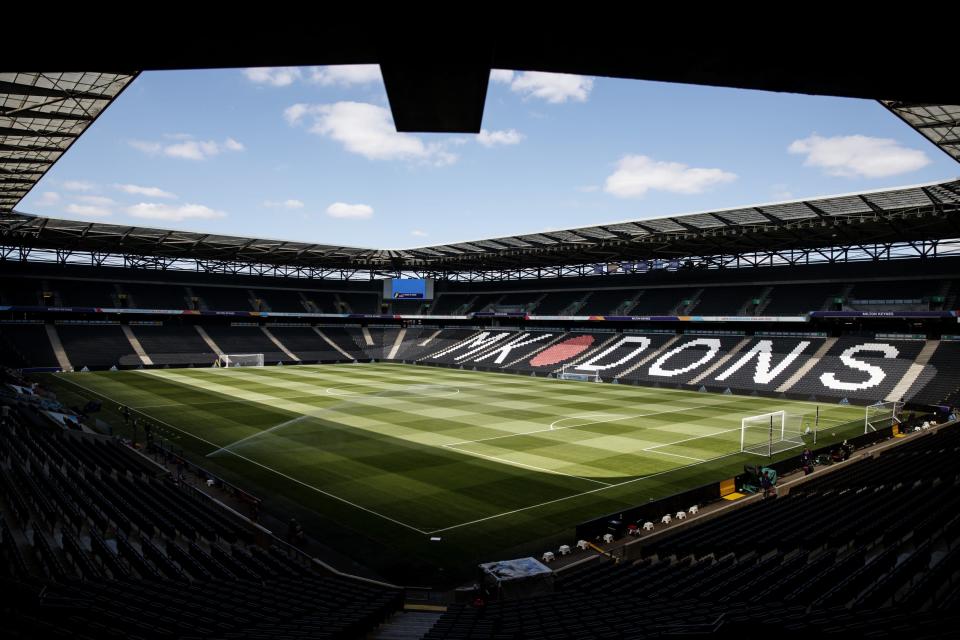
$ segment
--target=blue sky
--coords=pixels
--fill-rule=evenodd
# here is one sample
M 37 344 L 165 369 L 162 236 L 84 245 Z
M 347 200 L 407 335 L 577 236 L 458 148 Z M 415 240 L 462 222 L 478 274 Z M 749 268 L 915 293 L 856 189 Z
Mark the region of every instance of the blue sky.
M 491 76 L 481 135 L 399 134 L 394 130 L 378 67 L 372 66 L 143 73 L 113 104 L 17 207 L 20 211 L 63 218 L 380 248 L 403 248 L 929 182 L 960 175 L 956 163 L 875 102 L 602 78 L 496 71 Z

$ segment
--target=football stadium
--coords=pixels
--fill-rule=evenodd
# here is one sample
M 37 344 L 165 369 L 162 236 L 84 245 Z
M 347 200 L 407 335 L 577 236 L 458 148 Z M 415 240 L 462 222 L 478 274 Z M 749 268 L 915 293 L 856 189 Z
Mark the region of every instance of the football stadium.
M 291 129 L 315 116 L 314 133 L 362 154 L 375 135 L 394 140 L 413 161 L 403 181 L 447 165 L 476 137 L 485 149 L 518 144 L 525 134 L 481 128 L 498 91 L 526 92 L 520 107 L 548 121 L 532 104 L 561 102 L 550 74 L 581 79 L 566 88 L 583 102 L 594 77 L 726 87 L 725 91 L 792 92 L 867 101 L 910 144 L 902 156 L 922 167 L 928 152 L 953 169 L 960 160 L 960 108 L 935 72 L 913 67 L 903 74 L 831 64 L 855 59 L 852 47 L 820 52 L 799 63 L 783 52 L 762 60 L 735 45 L 705 62 L 710 42 L 694 44 L 690 56 L 650 58 L 654 42 L 630 52 L 597 38 L 565 49 L 504 31 L 494 43 L 469 38 L 448 44 L 450 55 L 400 42 L 328 39 L 311 49 L 291 45 L 268 57 L 187 47 L 177 54 L 133 53 L 119 66 L 93 48 L 51 72 L 29 68 L 0 70 L 0 526 L 7 638 L 627 638 L 762 633 L 785 638 L 834 631 L 869 637 L 954 637 L 960 618 L 960 424 L 960 178 L 799 198 L 784 194 L 682 213 L 637 216 L 617 222 L 551 225 L 526 233 L 429 245 L 420 229 L 415 248 L 347 245 L 338 236 L 273 238 L 277 212 L 303 209 L 300 200 L 264 201 L 259 233 L 231 234 L 216 226 L 226 215 L 200 205 L 164 205 L 178 196 L 158 188 L 116 183 L 114 191 L 160 200 L 130 206 L 131 216 L 170 222 L 152 225 L 113 216 L 118 204 L 87 183 L 48 174 L 63 157 L 110 165 L 90 149 L 124 99 L 155 90 L 165 69 L 223 68 L 264 88 L 309 81 L 327 88 L 348 82 L 333 70 L 363 65 L 384 85 L 390 125 L 349 139 L 332 119 L 343 106 L 294 105 L 283 112 Z M 660 188 L 664 172 L 729 184 L 732 174 L 659 162 L 631 155 L 603 189 L 665 190 L 679 200 L 694 187 Z M 170 134 L 164 142 L 143 142 L 133 121 L 126 145 L 147 157 L 203 162 L 245 152 L 245 145 Z M 892 176 L 881 157 L 888 139 L 857 161 L 865 175 Z M 331 219 L 370 219 L 372 207 L 338 202 L 326 210 Z M 459 136 L 422 145 L 409 131 Z M 267 184 L 287 169 L 275 173 L 235 179 Z M 48 185 L 80 194 L 69 204 Z

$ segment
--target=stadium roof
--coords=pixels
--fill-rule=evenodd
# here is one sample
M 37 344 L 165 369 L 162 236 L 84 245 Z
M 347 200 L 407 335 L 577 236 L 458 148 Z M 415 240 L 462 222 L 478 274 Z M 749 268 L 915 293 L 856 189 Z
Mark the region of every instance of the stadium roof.
M 882 99 L 881 103 L 921 134 L 927 138 L 955 160 L 960 161 L 960 105 L 938 104 L 920 104 Z
M 0 72 L 0 213 L 10 211 L 42 177 L 99 115 L 136 76 L 136 72 L 112 73 L 91 72 L 51 73 L 23 72 Z
M 300 267 L 447 272 L 544 267 L 617 261 L 737 254 L 762 251 L 809 250 L 830 247 L 960 238 L 960 179 L 948 182 L 615 223 L 399 250 L 361 248 L 266 239 L 259 239 L 121 225 L 64 220 L 15 213 L 0 217 L 0 245 L 63 251 L 78 251 Z

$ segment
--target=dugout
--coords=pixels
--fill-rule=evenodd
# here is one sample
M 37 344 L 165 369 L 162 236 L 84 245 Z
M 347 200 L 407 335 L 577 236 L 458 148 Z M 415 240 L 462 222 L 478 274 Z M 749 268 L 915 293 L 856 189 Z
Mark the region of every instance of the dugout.
M 544 564 L 532 557 L 479 564 L 480 580 L 483 590 L 500 600 L 522 598 L 553 593 L 554 589 L 554 572 Z

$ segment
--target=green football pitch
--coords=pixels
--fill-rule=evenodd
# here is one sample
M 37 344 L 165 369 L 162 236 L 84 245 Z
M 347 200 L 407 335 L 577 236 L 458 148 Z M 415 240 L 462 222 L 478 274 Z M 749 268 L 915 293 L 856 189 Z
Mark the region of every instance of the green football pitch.
M 159 424 L 160 436 L 171 439 L 193 460 L 230 481 L 300 515 L 315 536 L 390 577 L 405 576 L 408 584 L 438 580 L 432 570 L 464 568 L 476 562 L 544 551 L 559 542 L 573 543 L 573 527 L 579 522 L 735 475 L 745 463 L 768 459 L 740 452 L 741 418 L 782 410 L 812 426 L 819 408 L 811 402 L 570 381 L 397 364 L 344 364 L 288 367 L 175 369 L 59 374 L 56 379 L 58 389 L 130 406 Z M 862 432 L 864 408 L 820 404 L 818 445 Z

